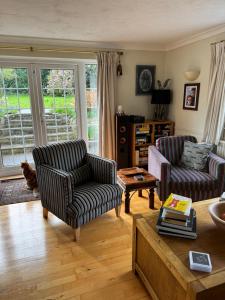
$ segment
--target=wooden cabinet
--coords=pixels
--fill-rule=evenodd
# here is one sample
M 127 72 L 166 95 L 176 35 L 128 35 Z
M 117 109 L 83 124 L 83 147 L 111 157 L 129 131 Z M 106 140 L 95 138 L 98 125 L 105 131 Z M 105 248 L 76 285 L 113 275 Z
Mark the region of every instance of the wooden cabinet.
M 174 121 L 145 121 L 144 123 L 140 123 L 132 124 L 132 135 L 131 148 L 132 166 L 146 167 L 148 163 L 148 147 L 151 145 L 155 145 L 156 140 L 161 137 L 166 136 L 174 135 Z

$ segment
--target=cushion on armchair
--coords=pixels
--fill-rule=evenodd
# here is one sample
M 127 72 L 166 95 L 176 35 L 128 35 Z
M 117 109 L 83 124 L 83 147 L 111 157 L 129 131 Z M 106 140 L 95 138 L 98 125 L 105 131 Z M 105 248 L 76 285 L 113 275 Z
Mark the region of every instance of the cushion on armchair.
M 67 209 L 69 214 L 76 216 L 80 216 L 84 214 L 97 208 L 98 207 L 100 211 L 102 206 L 113 201 L 115 202 L 115 206 L 121 203 L 121 198 L 122 192 L 121 188 L 117 185 L 107 184 L 102 184 L 94 182 L 89 182 L 79 186 L 74 190 L 73 195 L 73 201 L 69 205 Z
M 91 180 L 92 176 L 92 173 L 91 168 L 89 163 L 87 163 L 80 167 L 69 172 L 73 177 L 73 182 L 75 186 L 77 186 L 87 182 Z
M 181 166 L 188 168 L 193 169 L 200 171 L 207 171 L 207 162 L 209 155 L 209 154 L 212 150 L 214 146 L 215 145 L 210 144 L 202 143 L 201 144 L 193 143 L 189 141 L 184 141 L 184 148 L 183 153 L 181 159 Z

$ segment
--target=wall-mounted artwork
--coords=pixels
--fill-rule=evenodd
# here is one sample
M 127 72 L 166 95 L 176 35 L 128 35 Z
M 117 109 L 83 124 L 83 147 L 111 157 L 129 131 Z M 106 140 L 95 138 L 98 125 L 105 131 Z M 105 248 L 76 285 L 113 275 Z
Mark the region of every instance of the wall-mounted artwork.
M 184 92 L 183 105 L 183 109 L 188 110 L 193 110 L 197 111 L 198 109 L 199 94 L 200 88 L 200 83 L 194 83 L 192 84 L 185 84 L 184 87 Z
M 155 68 L 157 68 L 153 65 L 137 65 L 136 68 L 136 95 L 150 95 L 152 90 L 154 89 L 155 79 Z

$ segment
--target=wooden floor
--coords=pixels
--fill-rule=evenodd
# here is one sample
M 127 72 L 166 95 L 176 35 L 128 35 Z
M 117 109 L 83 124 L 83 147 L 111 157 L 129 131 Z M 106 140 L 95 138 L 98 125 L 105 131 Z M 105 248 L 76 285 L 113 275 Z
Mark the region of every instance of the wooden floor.
M 120 218 L 116 218 L 114 210 L 81 227 L 81 239 L 79 243 L 72 242 L 72 229 L 50 213 L 48 221 L 42 219 L 42 209 L 40 201 L 9 205 L 0 207 L 0 299 L 27 299 L 44 299 L 52 300 L 56 299 L 93 300 L 118 300 L 122 299 L 139 300 L 146 300 L 150 298 L 139 280 L 131 271 L 131 241 L 132 213 L 148 212 L 148 198 L 138 198 L 137 192 L 131 201 L 131 215 L 124 214 L 124 202 L 123 204 Z M 161 204 L 156 201 L 156 208 Z

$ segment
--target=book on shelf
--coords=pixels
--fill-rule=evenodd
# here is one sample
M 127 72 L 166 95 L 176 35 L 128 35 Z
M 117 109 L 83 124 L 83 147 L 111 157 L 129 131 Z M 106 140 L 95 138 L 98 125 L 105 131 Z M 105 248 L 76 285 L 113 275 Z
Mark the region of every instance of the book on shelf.
M 166 211 L 176 212 L 178 214 L 189 216 L 192 203 L 192 202 L 191 198 L 186 197 L 171 193 L 165 202 L 163 206 Z

